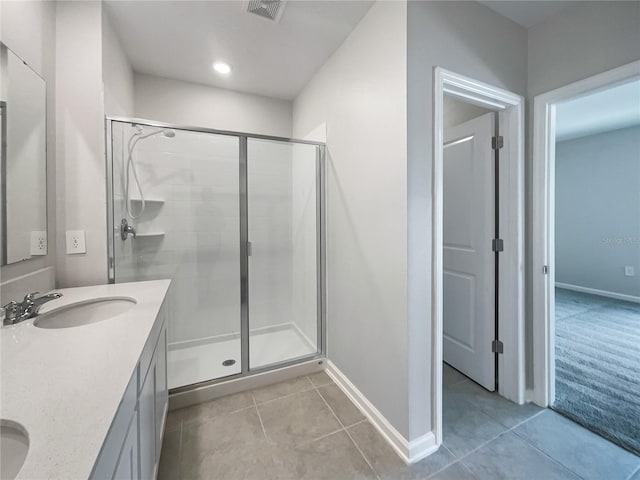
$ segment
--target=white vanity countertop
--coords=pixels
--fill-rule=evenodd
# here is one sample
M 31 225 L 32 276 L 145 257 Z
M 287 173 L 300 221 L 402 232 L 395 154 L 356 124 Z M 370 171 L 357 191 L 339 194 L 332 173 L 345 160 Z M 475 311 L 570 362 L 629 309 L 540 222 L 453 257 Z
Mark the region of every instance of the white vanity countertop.
M 133 297 L 137 302 L 136 306 L 116 317 L 95 323 L 71 328 L 49 329 L 35 327 L 32 320 L 13 326 L 1 328 L 0 417 L 21 424 L 28 432 L 30 445 L 26 459 L 17 479 L 87 479 L 90 474 L 158 314 L 170 284 L 169 280 L 154 281 L 53 290 L 63 293 L 63 297 L 45 304 L 41 310 L 41 314 L 64 305 L 91 298 L 118 296 Z

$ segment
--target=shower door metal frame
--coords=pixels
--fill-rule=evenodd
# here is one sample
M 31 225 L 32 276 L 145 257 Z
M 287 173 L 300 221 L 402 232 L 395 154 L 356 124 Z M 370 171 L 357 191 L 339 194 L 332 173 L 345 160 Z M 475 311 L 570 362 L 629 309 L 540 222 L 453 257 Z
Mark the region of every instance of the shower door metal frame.
M 326 147 L 325 143 L 298 139 L 174 124 L 136 118 L 113 116 L 106 116 L 105 121 L 106 181 L 107 191 L 107 267 L 108 283 L 115 284 L 115 245 L 113 155 L 113 122 L 200 133 L 230 136 L 238 138 L 239 142 L 238 166 L 239 170 L 240 276 L 240 287 L 241 315 L 240 322 L 241 344 L 241 372 L 239 373 L 171 389 L 169 393 L 180 393 L 240 378 L 267 372 L 315 360 L 322 361 L 326 358 L 326 234 L 325 159 Z M 248 237 L 248 154 L 247 147 L 249 139 L 265 140 L 290 144 L 304 144 L 316 146 L 316 270 L 317 292 L 317 352 L 252 369 L 250 365 L 249 272 Z

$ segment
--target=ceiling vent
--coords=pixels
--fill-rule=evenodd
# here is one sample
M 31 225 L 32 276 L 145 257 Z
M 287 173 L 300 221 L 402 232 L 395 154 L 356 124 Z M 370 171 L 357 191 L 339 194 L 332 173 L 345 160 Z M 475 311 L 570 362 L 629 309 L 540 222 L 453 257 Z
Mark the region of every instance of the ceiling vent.
M 243 2 L 247 12 L 275 22 L 279 22 L 285 7 L 286 0 L 249 0 L 244 2 Z

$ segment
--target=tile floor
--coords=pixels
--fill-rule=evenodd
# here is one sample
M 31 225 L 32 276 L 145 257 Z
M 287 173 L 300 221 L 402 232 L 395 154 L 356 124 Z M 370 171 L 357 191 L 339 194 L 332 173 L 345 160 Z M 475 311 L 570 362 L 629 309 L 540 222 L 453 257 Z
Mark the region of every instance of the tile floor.
M 159 474 L 159 480 L 200 479 L 244 480 L 257 479 L 397 480 L 534 479 L 640 479 L 640 459 L 555 413 L 530 405 L 518 406 L 480 388 L 450 367 L 444 366 L 444 443 L 440 450 L 417 464 L 407 467 L 377 432 L 325 373 L 301 377 L 282 383 L 225 397 L 211 402 L 171 412 L 167 421 Z

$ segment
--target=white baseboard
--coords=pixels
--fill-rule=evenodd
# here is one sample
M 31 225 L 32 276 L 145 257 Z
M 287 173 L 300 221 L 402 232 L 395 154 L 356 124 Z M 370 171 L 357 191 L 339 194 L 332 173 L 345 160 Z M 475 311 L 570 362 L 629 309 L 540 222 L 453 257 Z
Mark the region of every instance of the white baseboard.
M 622 300 L 636 303 L 640 303 L 640 297 L 601 290 L 585 287 L 562 283 L 556 282 L 555 285 L 556 287 L 578 292 Z
M 436 444 L 436 439 L 434 433 L 430 432 L 410 442 L 399 433 L 382 414 L 348 379 L 331 361 L 327 361 L 327 367 L 326 372 L 334 381 L 338 386 L 360 410 L 406 464 L 411 464 L 420 460 L 437 451 L 439 445 Z

